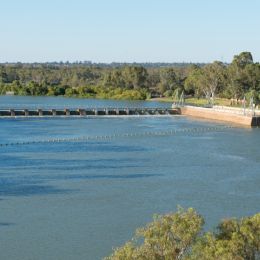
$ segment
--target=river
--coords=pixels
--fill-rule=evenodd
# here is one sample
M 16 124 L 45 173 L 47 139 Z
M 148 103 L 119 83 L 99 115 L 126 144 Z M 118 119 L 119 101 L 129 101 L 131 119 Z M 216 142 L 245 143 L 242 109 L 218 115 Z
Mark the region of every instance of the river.
M 112 247 L 120 246 L 132 237 L 136 228 L 152 220 L 153 213 L 166 213 L 176 210 L 177 205 L 196 208 L 198 212 L 204 216 L 206 222 L 205 229 L 214 228 L 221 218 L 232 217 L 239 217 L 253 214 L 260 211 L 260 151 L 260 134 L 258 129 L 231 127 L 227 124 L 195 120 L 182 116 L 110 117 L 84 118 L 38 118 L 0 119 L 0 145 L 0 172 L 0 259 L 25 260 L 33 259 L 66 260 L 99 259 L 111 253 Z M 93 100 L 46 97 L 0 97 L 0 107 L 8 108 L 15 107 L 123 107 L 127 106 L 142 107 L 166 107 L 171 105 L 166 103 Z

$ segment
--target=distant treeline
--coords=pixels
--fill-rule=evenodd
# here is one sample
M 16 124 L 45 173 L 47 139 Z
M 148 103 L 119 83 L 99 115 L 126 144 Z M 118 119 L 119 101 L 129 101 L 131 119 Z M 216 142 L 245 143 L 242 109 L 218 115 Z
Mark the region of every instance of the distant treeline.
M 202 97 L 213 98 L 217 97 L 241 99 L 245 96 L 248 98 L 252 96 L 256 104 L 260 102 L 260 63 L 253 63 L 253 58 L 250 52 L 244 52 L 235 56 L 231 64 L 226 64 L 218 61 L 208 64 L 175 64 L 159 63 L 155 66 L 142 64 L 111 63 L 110 66 L 94 65 L 91 63 L 40 63 L 26 64 L 20 63 L 0 65 L 0 93 L 5 94 L 11 92 L 17 95 L 60 95 L 91 98 L 138 99 L 144 100 L 153 97 L 163 96 L 168 97 L 174 97 L 183 92 L 187 95 L 199 98 Z
M 192 65 L 204 66 L 207 63 L 198 63 L 176 62 L 172 63 L 168 62 L 135 62 L 131 63 L 125 62 L 119 62 L 103 63 L 99 63 L 88 61 L 79 61 L 71 62 L 67 61 L 65 62 L 62 61 L 58 62 L 50 62 L 38 63 L 40 62 L 26 63 L 16 62 L 14 63 L 10 62 L 0 63 L 0 65 L 13 66 L 34 67 L 46 67 L 50 68 L 59 67 L 79 67 L 77 66 L 86 67 L 91 67 L 110 68 L 130 66 L 141 66 L 147 68 L 152 68 L 173 67 L 186 67 Z

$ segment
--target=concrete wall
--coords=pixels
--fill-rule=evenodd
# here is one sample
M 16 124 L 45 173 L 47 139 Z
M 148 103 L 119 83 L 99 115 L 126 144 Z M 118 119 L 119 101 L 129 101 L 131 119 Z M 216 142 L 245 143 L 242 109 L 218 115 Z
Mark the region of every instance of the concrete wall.
M 200 118 L 223 121 L 231 123 L 238 124 L 246 126 L 257 126 L 255 125 L 256 123 L 254 122 L 259 122 L 259 120 L 255 120 L 255 116 L 253 121 L 253 116 L 247 116 L 231 113 L 219 111 L 215 110 L 211 108 L 206 108 L 196 107 L 186 106 L 181 108 L 181 114 L 184 115 Z

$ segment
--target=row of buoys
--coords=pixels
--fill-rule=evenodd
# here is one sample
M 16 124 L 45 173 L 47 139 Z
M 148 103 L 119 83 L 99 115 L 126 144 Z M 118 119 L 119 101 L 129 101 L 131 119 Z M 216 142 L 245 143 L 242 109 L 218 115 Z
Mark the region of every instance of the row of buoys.
M 221 127 L 212 127 L 192 128 L 188 128 L 178 129 L 167 131 L 153 132 L 131 133 L 114 134 L 110 135 L 90 136 L 86 136 L 71 138 L 62 138 L 52 139 L 42 140 L 26 141 L 20 142 L 4 143 L 0 143 L 0 147 L 8 146 L 21 145 L 41 144 L 48 143 L 74 142 L 87 141 L 104 140 L 108 140 L 117 138 L 128 137 L 135 137 L 156 136 L 167 136 L 176 134 L 181 133 L 195 133 L 204 132 L 217 131 L 221 131 L 230 128 L 232 128 L 232 126 L 223 126 Z

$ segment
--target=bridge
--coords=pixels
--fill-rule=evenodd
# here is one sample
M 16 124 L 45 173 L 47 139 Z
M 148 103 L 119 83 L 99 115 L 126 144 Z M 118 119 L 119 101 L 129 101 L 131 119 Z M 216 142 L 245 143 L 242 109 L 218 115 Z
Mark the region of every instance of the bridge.
M 84 116 L 118 116 L 123 115 L 127 116 L 134 115 L 164 115 L 176 115 L 181 114 L 180 108 L 71 108 L 67 108 L 61 109 L 62 108 L 45 109 L 47 108 L 41 109 L 36 109 L 34 108 L 30 109 L 28 108 L 24 109 L 20 108 L 12 109 L 8 109 L 0 108 L 0 117 L 57 117 Z

